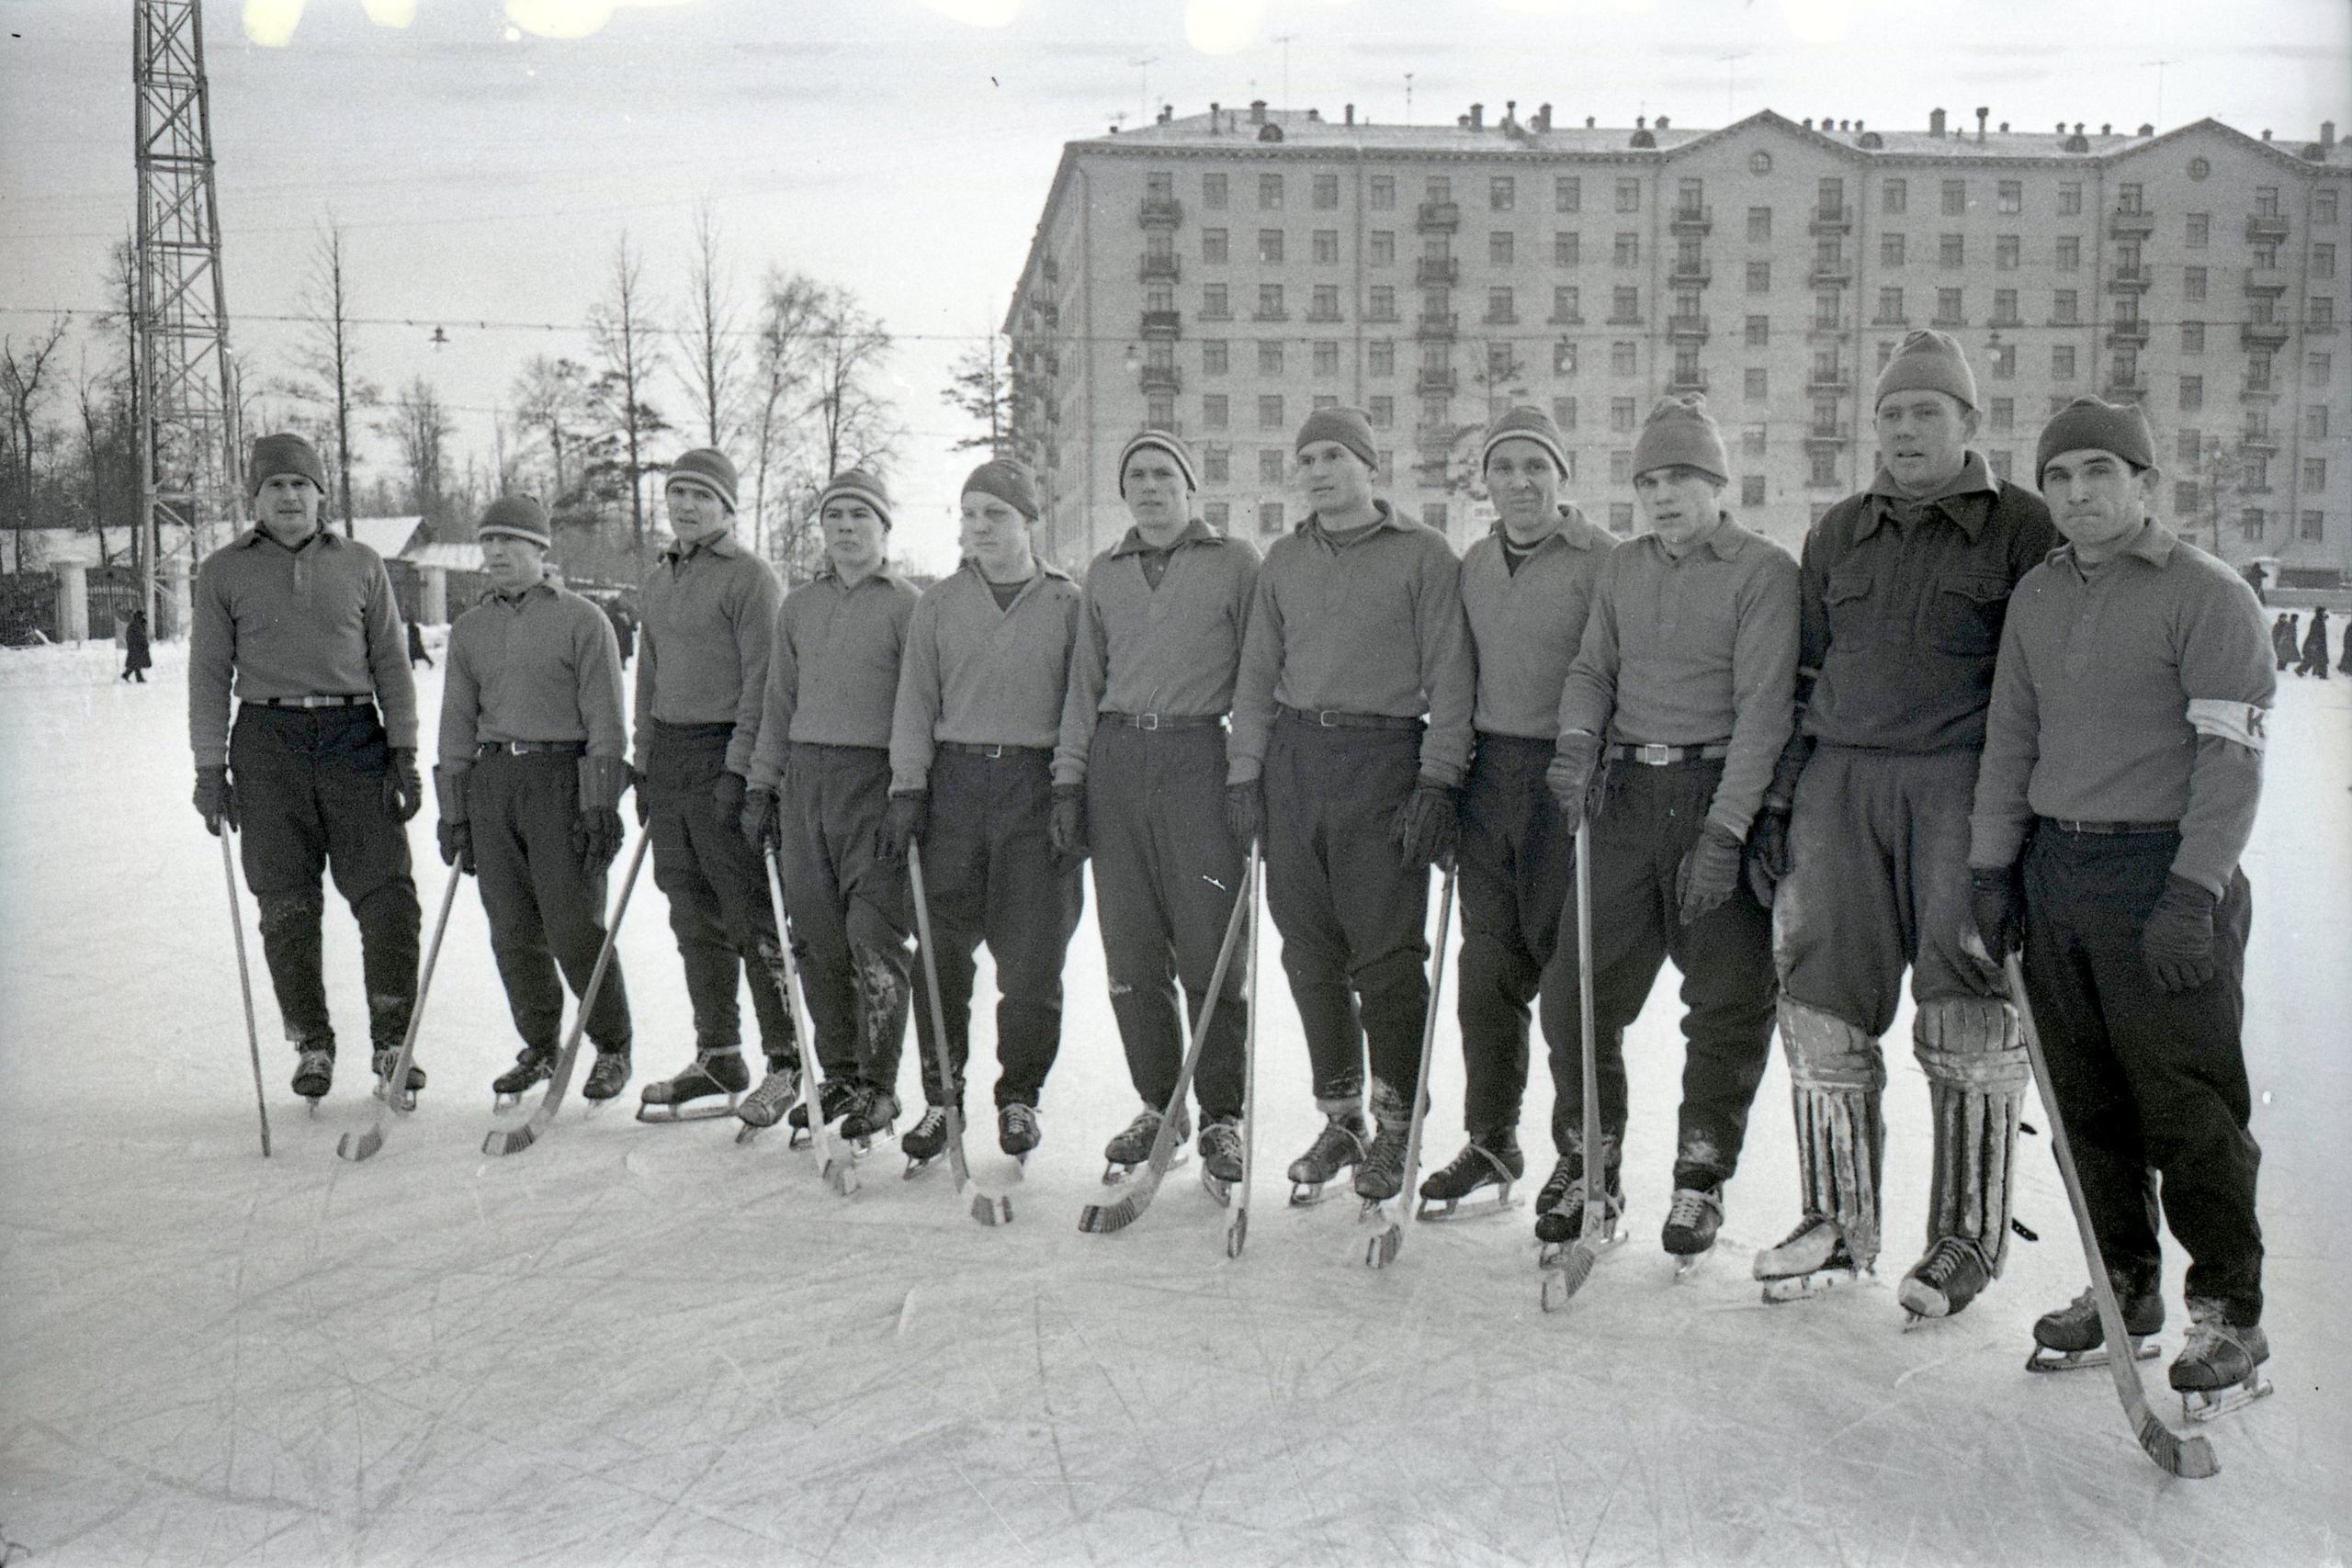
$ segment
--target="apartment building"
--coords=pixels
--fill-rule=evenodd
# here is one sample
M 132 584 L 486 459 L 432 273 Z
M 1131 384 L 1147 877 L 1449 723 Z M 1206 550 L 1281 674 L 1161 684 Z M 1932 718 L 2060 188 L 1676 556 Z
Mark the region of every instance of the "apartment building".
M 1473 472 L 1478 431 L 1495 409 L 1525 401 L 1552 410 L 1576 464 L 1567 491 L 1597 523 L 1634 529 L 1629 465 L 1639 421 L 1660 394 L 1702 390 L 1724 428 L 1735 468 L 1728 500 L 1743 521 L 1793 547 L 1826 505 L 1871 478 L 1870 387 L 1904 332 L 1929 324 L 1955 334 L 1971 354 L 1984 406 L 1980 442 L 1997 471 L 2029 484 L 2037 433 L 2052 410 L 2085 392 L 2142 400 L 2162 442 L 2165 521 L 2234 561 L 2270 560 L 2282 581 L 2319 588 L 2352 584 L 2352 355 L 2342 343 L 2352 276 L 2352 150 L 2333 133 L 2291 146 L 2206 119 L 2168 132 L 2030 131 L 1950 125 L 1940 108 L 1914 132 L 1760 113 L 1722 130 L 1555 124 L 1550 106 L 1490 122 L 1477 105 L 1449 126 L 1392 126 L 1256 104 L 1067 143 L 1010 310 L 1019 443 L 1039 468 L 1050 499 L 1051 555 L 1076 567 L 1127 527 L 1110 466 L 1125 437 L 1145 425 L 1180 431 L 1199 452 L 1208 520 L 1264 543 L 1305 511 L 1290 478 L 1290 437 L 1310 408 L 1340 401 L 1369 410 L 1381 443 L 1384 493 L 1464 547 L 1493 517 Z

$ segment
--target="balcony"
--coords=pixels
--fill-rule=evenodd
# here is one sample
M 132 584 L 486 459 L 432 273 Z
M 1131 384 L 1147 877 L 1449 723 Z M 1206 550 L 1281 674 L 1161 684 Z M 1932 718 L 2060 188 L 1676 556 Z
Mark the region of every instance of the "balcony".
M 1164 282 L 1174 283 L 1180 279 L 1181 271 L 1179 258 L 1173 254 L 1147 253 L 1142 259 L 1139 267 L 1139 279 L 1145 282 Z
M 1041 331 L 1048 333 L 1057 332 L 1059 320 L 1057 303 L 1049 300 L 1039 302 L 1035 308 L 1035 319 Z
M 1849 232 L 1852 227 L 1853 210 L 1851 207 L 1843 205 L 1834 208 L 1817 207 L 1812 215 L 1809 224 L 1810 231 L 1815 235 Z
M 1056 258 L 1047 256 L 1040 264 L 1040 275 L 1043 281 L 1050 285 L 1059 281 L 1059 267 Z
M 2128 399 L 2135 401 L 2143 397 L 2147 390 L 2146 378 L 2136 370 L 2128 374 L 2111 370 L 2106 380 L 2102 395 L 2110 401 Z
M 1334 323 L 1341 321 L 1343 318 L 1336 304 L 1318 304 L 1312 305 L 1304 319 L 1310 323 Z
M 1455 257 L 1424 257 L 1419 259 L 1416 265 L 1416 283 L 1421 285 L 1453 285 L 1459 281 L 1459 262 Z
M 2243 382 L 2241 395 L 2245 400 L 2276 401 L 2279 395 L 2278 383 L 2275 377 L 2268 374 L 2249 373 Z
M 2247 268 L 2244 292 L 2250 297 L 2266 297 L 2276 298 L 2284 294 L 2290 286 L 2290 277 L 2283 268 L 2251 266 Z
M 1172 339 L 1181 336 L 1181 312 L 1171 310 L 1147 310 L 1141 313 L 1141 333 L 1147 339 Z
M 1450 201 L 1438 202 L 1432 201 L 1420 204 L 1417 218 L 1417 226 L 1420 232 L 1452 231 L 1459 228 L 1460 219 L 1459 204 Z
M 2117 210 L 2109 215 L 2108 232 L 2112 239 L 2133 239 L 2142 238 L 2153 233 L 2157 225 L 2156 215 L 2143 210 Z
M 1676 342 L 1698 344 L 1706 342 L 1710 334 L 1710 319 L 1703 315 L 1675 315 L 1668 318 L 1668 328 L 1669 338 Z
M 2259 349 L 2275 351 L 2284 346 L 2290 336 L 2290 324 L 2282 321 L 2245 322 L 2241 329 L 2242 346 L 2249 350 Z
M 1457 373 L 1450 367 L 1423 366 L 1419 371 L 1416 381 L 1416 391 L 1424 394 L 1439 394 L 1451 395 L 1456 391 L 1458 385 Z
M 1672 266 L 1669 276 L 1671 283 L 1678 286 L 1704 287 L 1712 281 L 1712 262 L 1705 257 L 1694 258 L 1678 257 Z
M 1250 320 L 1259 322 L 1281 322 L 1290 320 L 1288 310 L 1276 306 L 1269 306 L 1261 302 L 1261 306 L 1253 311 Z
M 1487 313 L 1481 318 L 1481 325 L 1517 325 L 1519 321 L 1514 310 L 1506 309 L 1500 310 L 1490 309 Z
M 1425 313 L 1418 317 L 1416 322 L 1416 337 L 1421 339 L 1451 339 L 1457 334 L 1458 316 L 1453 313 Z
M 1908 314 L 1889 314 L 1882 313 L 1871 318 L 1869 324 L 1873 327 L 1885 328 L 1905 328 L 1908 326 Z
M 1854 269 L 1850 261 L 1841 258 L 1831 259 L 1816 257 L 1812 264 L 1808 276 L 1809 284 L 1815 288 L 1842 287 L 1851 283 Z
M 2248 216 L 2245 227 L 2245 237 L 2249 243 L 2279 243 L 2285 241 L 2290 233 L 2289 220 L 2280 214 L 2256 214 Z
M 1809 373 L 1807 384 L 1810 390 L 1816 393 L 1842 393 L 1850 389 L 1850 371 L 1843 366 L 1826 367 L 1815 365 Z
M 2150 286 L 2154 277 L 2154 268 L 2139 264 L 2118 264 L 2112 270 L 2109 280 L 2110 288 L 2120 292 L 2144 292 Z
M 1425 457 L 1434 457 L 1442 460 L 1451 451 L 1455 436 L 1453 425 L 1440 423 L 1419 424 L 1414 431 L 1416 450 Z
M 1546 319 L 1546 324 L 1560 326 L 1582 326 L 1585 319 L 1578 313 L 1561 314 L 1556 312 Z
M 1181 223 L 1182 213 L 1182 202 L 1173 197 L 1148 196 L 1141 200 L 1138 221 L 1145 230 L 1173 229 Z
M 2147 344 L 2151 337 L 2151 323 L 2145 319 L 2118 320 L 2109 324 L 2107 336 L 2108 345 L 2115 347 L 2140 347 Z
M 1804 443 L 1808 448 L 1842 448 L 1848 439 L 1847 435 L 1835 427 L 1816 424 L 1811 428 Z
M 1704 205 L 1679 205 L 1672 210 L 1669 221 L 1672 231 L 1678 234 L 1703 234 L 1712 231 L 1712 208 Z
M 1181 375 L 1178 367 L 1173 365 L 1147 365 L 1141 368 L 1141 389 L 1147 393 L 1165 393 L 1173 394 L 1181 391 Z
M 1708 378 L 1704 367 L 1678 366 L 1668 375 L 1667 388 L 1669 393 L 1703 392 L 1708 389 Z

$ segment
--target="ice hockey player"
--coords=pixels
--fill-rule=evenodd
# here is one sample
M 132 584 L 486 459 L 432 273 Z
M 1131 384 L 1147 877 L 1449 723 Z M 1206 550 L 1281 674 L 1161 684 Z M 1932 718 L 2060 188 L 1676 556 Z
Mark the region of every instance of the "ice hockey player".
M 1054 764 L 1053 844 L 1067 858 L 1091 852 L 1112 1004 L 1142 1111 L 1104 1149 L 1112 1173 L 1144 1164 L 1177 1083 L 1187 1038 L 1177 1013 L 1179 995 L 1196 1026 L 1242 877 L 1246 849 L 1231 834 L 1223 811 L 1227 748 L 1225 729 L 1260 559 L 1248 542 L 1221 536 L 1193 514 L 1198 475 L 1192 451 L 1177 434 L 1148 430 L 1127 441 L 1118 458 L 1118 485 L 1134 524 L 1120 542 L 1091 561 Z M 1244 964 L 1232 961 L 1196 1071 L 1193 1092 L 1201 1109 L 1200 1150 L 1207 1177 L 1227 1185 L 1242 1179 Z
M 1461 592 L 1476 662 L 1476 740 L 1462 801 L 1459 879 L 1463 936 L 1458 1008 L 1465 1066 L 1464 1149 L 1420 1185 L 1424 1203 L 1453 1206 L 1487 1186 L 1503 1201 L 1525 1170 L 1516 1132 L 1529 1070 L 1530 1008 L 1540 989 L 1554 1074 L 1581 1073 L 1575 945 L 1559 950 L 1560 915 L 1572 893 L 1573 830 L 1543 784 L 1557 739 L 1560 694 L 1582 637 L 1595 579 L 1615 541 L 1563 497 L 1570 468 L 1560 432 L 1542 410 L 1517 406 L 1495 420 L 1481 445 L 1481 471 L 1499 522 L 1462 558 Z
M 256 525 L 204 560 L 195 582 L 188 675 L 190 739 L 198 777 L 194 803 L 210 830 L 241 829 L 241 864 L 257 902 L 264 951 L 287 1035 L 299 1053 L 293 1091 L 314 1104 L 330 1091 L 335 1047 L 322 969 L 322 874 L 329 870 L 358 922 L 375 1069 L 390 1072 L 413 1008 L 421 920 L 405 826 L 421 807 L 422 783 L 416 761 L 416 697 L 390 582 L 381 559 L 367 546 L 319 527 L 326 475 L 317 453 L 302 436 L 279 433 L 254 441 L 246 475 Z M 412 1066 L 404 1093 L 424 1087 L 424 1070 Z
M 1623 1032 L 1640 1014 L 1663 961 L 1670 956 L 1683 977 L 1685 1061 L 1672 1195 L 1660 1237 L 1667 1252 L 1689 1259 L 1711 1249 L 1722 1220 L 1724 1186 L 1736 1171 L 1751 1103 L 1769 1058 L 1774 993 L 1770 916 L 1741 876 L 1742 849 L 1792 722 L 1792 695 L 1798 645 L 1797 565 L 1781 547 L 1738 525 L 1721 504 L 1730 464 L 1702 396 L 1663 399 L 1651 412 L 1634 447 L 1634 491 L 1648 531 L 1614 548 L 1600 571 L 1581 646 L 1566 681 L 1548 786 L 1572 823 L 1590 811 L 1596 771 L 1607 767 L 1591 829 L 1592 969 L 1606 1192 L 1622 1205 L 1616 1164 L 1627 1118 Z M 1538 1238 L 1551 1244 L 1577 1235 L 1589 1152 L 1576 1145 L 1582 1111 L 1581 1073 L 1559 1068 L 1554 1131 L 1566 1155 L 1539 1200 Z M 1564 913 L 1560 945 L 1574 952 L 1573 906 Z
M 635 682 L 634 754 L 639 821 L 650 828 L 656 884 L 665 895 L 684 969 L 696 1034 L 696 1059 L 675 1076 L 642 1089 L 639 1119 L 661 1121 L 726 1113 L 724 1109 L 683 1110 L 695 1100 L 722 1094 L 749 1126 L 775 1125 L 798 1098 L 799 1066 L 789 1008 L 775 979 L 779 941 L 764 871 L 740 831 L 751 759 L 756 747 L 780 587 L 773 570 L 734 538 L 737 470 L 722 452 L 696 447 L 672 462 L 663 493 L 674 542 L 661 552 L 644 584 L 640 646 Z M 741 1055 L 739 989 L 748 978 L 767 1067 L 766 1080 L 737 1107 L 750 1077 Z
M 901 658 L 919 592 L 887 562 L 892 502 L 879 476 L 854 468 L 831 479 L 818 501 L 826 562 L 812 579 L 787 594 L 778 614 L 758 746 L 752 758 L 744 827 L 752 842 L 778 845 L 796 956 L 826 1081 L 819 1114 L 861 1143 L 893 1130 L 899 1109 L 897 1089 L 910 999 L 910 912 L 904 871 L 879 859 L 878 839 L 888 806 L 890 732 Z
M 594 605 L 548 579 L 546 557 L 553 542 L 545 509 L 530 495 L 506 494 L 491 502 L 476 525 L 490 590 L 453 624 L 449 635 L 435 784 L 439 805 L 438 840 L 443 861 L 477 875 L 493 951 L 523 1049 L 492 1089 L 504 1106 L 549 1077 L 557 1054 L 564 1004 L 563 976 L 583 993 L 604 942 L 606 874 L 623 836 L 616 805 L 628 775 L 621 675 L 610 627 Z M 586 1033 L 598 1054 L 582 1093 L 597 1102 L 616 1097 L 628 1077 L 631 1027 L 622 973 L 616 955 L 588 1011 Z
M 2154 520 L 2159 482 L 2151 434 L 2138 406 L 2083 398 L 2053 416 L 2039 441 L 2037 477 L 2067 544 L 2018 584 L 2005 629 L 1973 808 L 1969 855 L 1974 928 L 1988 955 L 2021 949 L 2025 983 L 2095 1234 L 2132 1335 L 2154 1333 L 2164 1319 L 2155 1201 L 2190 1258 L 2185 1289 L 2191 1326 L 2169 1378 L 2196 1415 L 2264 1393 L 2256 1370 L 2267 1358 L 2256 1190 L 2260 1152 L 2249 1131 L 2250 1095 L 2241 1041 L 2251 888 L 2238 863 L 2256 816 L 2267 714 L 2276 691 L 2257 603 L 2241 577 Z M 2037 1323 L 2034 1337 L 2047 1351 L 2078 1354 L 2102 1344 L 2089 1293 Z
M 999 1077 L 994 1092 L 1001 1148 L 1023 1159 L 1040 1142 L 1039 1098 L 1060 1045 L 1063 958 L 1083 908 L 1082 861 L 1056 852 L 1049 839 L 1052 763 L 1080 616 L 1081 590 L 1066 573 L 1035 555 L 1033 534 L 1042 513 L 1033 472 L 1015 459 L 982 462 L 965 481 L 961 498 L 963 565 L 923 593 L 911 619 L 896 696 L 890 749 L 891 796 L 882 841 L 885 859 L 900 865 L 910 844 L 922 847 L 954 1083 L 941 1083 L 927 1008 L 916 1008 L 927 1111 L 900 1143 L 910 1162 L 926 1163 L 944 1148 L 947 1107 L 962 1103 L 976 950 L 985 940 L 997 968 Z
M 1881 1244 L 1883 1036 L 1894 1019 L 1906 964 L 1917 1001 L 1914 1049 L 1928 1083 L 1935 1132 L 1926 1250 L 1898 1289 L 1914 1320 L 1959 1313 L 2002 1270 L 2010 1224 L 2010 1168 L 2028 1066 L 1998 971 L 1963 953 L 1968 816 L 2005 610 L 2013 585 L 2058 543 L 2045 506 L 2029 489 L 2001 482 L 1970 444 L 1978 427 L 1977 388 L 1960 345 L 1946 334 L 1921 330 L 1903 341 L 1875 386 L 1878 472 L 1866 491 L 1833 505 L 1804 544 L 1798 731 L 1783 752 L 1754 837 L 1751 873 L 1773 897 L 1781 991 L 1780 1026 L 1792 1079 L 1803 1215 L 1786 1240 L 1758 1254 L 1753 1271 L 1776 1300 L 1871 1269 Z
M 1430 987 L 1425 929 L 1430 865 L 1452 854 L 1472 734 L 1476 673 L 1461 606 L 1459 562 L 1438 531 L 1403 518 L 1373 491 L 1379 461 L 1368 416 L 1360 410 L 1315 410 L 1295 441 L 1299 481 L 1313 509 L 1300 525 L 1271 546 L 1258 580 L 1237 686 L 1228 758 L 1227 802 L 1235 838 L 1245 846 L 1262 832 L 1269 907 L 1283 941 L 1282 959 L 1306 1035 L 1315 1096 L 1328 1124 L 1290 1170 L 1295 1202 L 1311 1201 L 1351 1166 L 1355 1190 L 1367 1202 L 1385 1201 L 1400 1190 Z M 1376 1137 L 1363 1118 L 1366 1055 Z

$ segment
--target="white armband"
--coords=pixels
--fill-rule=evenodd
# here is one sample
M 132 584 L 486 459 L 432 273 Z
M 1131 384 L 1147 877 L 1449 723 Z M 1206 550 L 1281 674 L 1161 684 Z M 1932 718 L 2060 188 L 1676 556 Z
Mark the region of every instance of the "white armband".
M 2257 705 L 2214 698 L 2191 698 L 2187 706 L 2187 719 L 2197 732 L 2232 741 L 2259 754 L 2266 748 L 2265 710 Z

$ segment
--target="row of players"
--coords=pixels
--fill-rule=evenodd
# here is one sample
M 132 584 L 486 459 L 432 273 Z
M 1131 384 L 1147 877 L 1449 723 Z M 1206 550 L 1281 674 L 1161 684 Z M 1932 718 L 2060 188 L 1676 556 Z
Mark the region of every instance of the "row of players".
M 1463 557 L 1375 495 L 1373 431 L 1356 410 L 1317 410 L 1295 443 L 1310 514 L 1264 556 L 1195 517 L 1193 457 L 1177 435 L 1144 431 L 1118 457 L 1132 529 L 1077 581 L 1034 552 L 1037 488 L 1017 461 L 982 463 L 962 491 L 962 567 L 920 594 L 887 563 L 891 498 L 870 472 L 838 475 L 820 500 L 827 565 L 789 594 L 734 537 L 735 469 L 717 450 L 687 451 L 668 468 L 669 546 L 646 581 L 632 738 L 611 628 L 591 604 L 546 580 L 547 516 L 528 497 L 497 500 L 479 525 L 491 592 L 453 627 L 435 773 L 443 857 L 477 873 L 523 1052 L 494 1088 L 511 1099 L 548 1075 L 564 995 L 591 983 L 622 793 L 633 783 L 694 1003 L 695 1062 L 642 1091 L 641 1118 L 808 1116 L 761 850 L 775 848 L 825 1085 L 818 1114 L 855 1140 L 890 1132 L 911 991 L 907 855 L 922 846 L 952 1082 L 918 1013 L 925 1111 L 901 1141 L 910 1160 L 936 1156 L 962 1095 L 977 948 L 997 966 L 1000 1145 L 1025 1156 L 1060 1037 L 1061 973 L 1091 854 L 1114 1009 L 1143 1111 L 1105 1149 L 1114 1169 L 1142 1162 L 1176 1091 L 1186 1011 L 1197 1021 L 1250 846 L 1257 843 L 1325 1128 L 1288 1172 L 1304 1200 L 1347 1173 L 1368 1202 L 1398 1193 L 1430 1003 L 1429 870 L 1459 867 L 1466 1146 L 1420 1190 L 1432 1205 L 1509 1196 L 1537 1003 L 1557 1091 L 1538 1237 L 1575 1239 L 1591 1180 L 1614 1224 L 1626 1103 L 1622 1040 L 1669 956 L 1681 974 L 1687 1052 L 1664 1247 L 1688 1257 L 1713 1247 L 1777 1019 L 1792 1077 L 1803 1219 L 1754 1269 L 1782 1297 L 1871 1269 L 1880 1247 L 1884 1034 L 1909 969 L 1936 1134 L 1926 1250 L 1899 1286 L 1915 1317 L 1959 1313 L 2003 1269 L 2026 1056 L 2002 962 L 2019 948 L 2095 1224 L 2135 1337 L 2162 1324 L 2154 1193 L 2191 1259 L 2180 1388 L 2236 1385 L 2266 1357 L 2247 1083 L 2238 1036 L 2249 892 L 2236 863 L 2252 827 L 2273 677 L 2258 607 L 2245 581 L 2152 520 L 2154 440 L 2137 407 L 2080 400 L 2042 433 L 2033 491 L 1996 479 L 1974 449 L 1978 392 L 1961 345 L 1931 331 L 1905 341 L 1876 384 L 1877 476 L 1814 526 L 1799 562 L 1724 510 L 1727 455 L 1702 398 L 1662 400 L 1635 443 L 1633 486 L 1645 530 L 1619 543 L 1564 499 L 1565 445 L 1540 410 L 1511 409 L 1486 432 L 1479 465 L 1500 522 Z M 253 450 L 257 525 L 200 570 L 189 681 L 199 810 L 236 823 L 302 1096 L 327 1092 L 334 1051 L 319 966 L 322 870 L 330 865 L 361 927 L 378 1075 L 389 1074 L 413 1001 L 420 919 L 402 825 L 421 806 L 414 698 L 383 566 L 316 525 L 324 471 L 299 437 L 271 435 Z M 1205 1174 L 1239 1179 L 1246 1015 L 1238 966 L 1228 971 L 1194 1080 Z M 629 1077 L 632 1023 L 617 966 L 586 1006 L 591 1100 L 612 1099 Z M 2102 1341 L 2089 1292 L 2036 1327 L 2053 1351 L 2086 1356 Z M 1590 829 L 1591 975 L 1579 976 L 1571 888 L 1577 825 Z M 1586 1147 L 1577 997 L 1589 980 L 1601 1146 Z M 736 1002 L 747 975 L 769 1074 L 751 1090 Z

